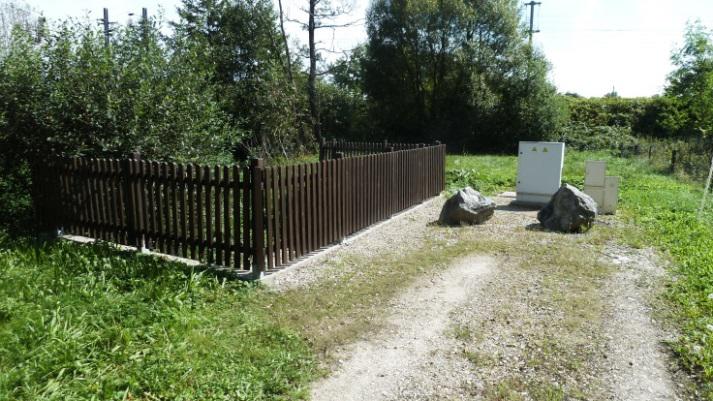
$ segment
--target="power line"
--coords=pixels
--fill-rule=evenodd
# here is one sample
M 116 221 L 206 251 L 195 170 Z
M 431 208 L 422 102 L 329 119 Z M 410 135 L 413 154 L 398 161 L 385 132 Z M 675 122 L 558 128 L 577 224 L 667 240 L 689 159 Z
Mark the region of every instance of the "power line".
M 593 28 L 589 29 L 585 28 L 581 29 L 580 28 L 570 29 L 560 29 L 554 28 L 552 29 L 548 29 L 547 33 L 556 33 L 589 32 L 610 32 L 633 33 L 678 33 L 680 30 L 666 29 L 629 29 L 607 28 Z

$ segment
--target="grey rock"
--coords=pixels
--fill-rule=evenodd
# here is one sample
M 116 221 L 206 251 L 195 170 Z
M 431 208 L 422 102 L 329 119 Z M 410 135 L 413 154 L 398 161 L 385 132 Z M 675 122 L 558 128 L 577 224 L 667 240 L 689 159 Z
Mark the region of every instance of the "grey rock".
M 597 214 L 597 206 L 595 201 L 588 195 L 582 192 L 574 186 L 567 184 L 563 184 L 557 192 L 552 197 L 549 203 L 542 209 L 538 213 L 537 218 L 544 228 L 553 231 L 568 232 L 583 232 L 590 229 Z
M 460 190 L 446 201 L 441 211 L 439 218 L 439 223 L 445 225 L 480 224 L 486 221 L 492 217 L 495 211 L 496 205 L 492 200 L 482 195 L 471 187 L 467 187 Z

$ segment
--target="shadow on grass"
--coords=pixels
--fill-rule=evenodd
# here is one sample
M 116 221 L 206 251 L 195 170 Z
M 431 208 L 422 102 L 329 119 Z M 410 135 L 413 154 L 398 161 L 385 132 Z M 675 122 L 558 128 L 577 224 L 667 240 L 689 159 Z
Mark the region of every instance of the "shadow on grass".
M 170 260 L 171 255 L 147 254 L 128 249 L 121 249 L 115 244 L 102 241 L 97 241 L 89 243 L 81 243 L 56 237 L 49 234 L 37 234 L 30 236 L 16 236 L 0 235 L 0 249 L 11 251 L 18 251 L 33 254 L 38 264 L 42 261 L 60 257 L 72 259 L 82 256 L 91 258 L 112 259 L 111 263 L 105 264 L 106 270 L 93 263 L 87 266 L 94 266 L 88 269 L 96 273 L 115 275 L 133 279 L 157 279 L 163 277 L 167 273 L 178 273 L 188 277 L 199 274 L 207 278 L 248 281 L 252 280 L 248 271 L 210 265 L 195 261 L 191 264 L 178 260 Z M 83 273 L 88 272 L 85 267 Z

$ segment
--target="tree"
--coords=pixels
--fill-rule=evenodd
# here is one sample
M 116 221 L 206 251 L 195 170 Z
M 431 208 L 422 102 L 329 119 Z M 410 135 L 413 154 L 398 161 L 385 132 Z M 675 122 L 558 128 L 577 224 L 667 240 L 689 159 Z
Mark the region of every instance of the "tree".
M 370 136 L 374 129 L 372 122 L 369 117 L 370 102 L 363 92 L 363 64 L 366 50 L 365 46 L 359 46 L 350 53 L 344 56 L 331 65 L 329 69 L 331 80 L 325 80 L 319 87 L 319 94 L 323 107 L 320 117 L 322 130 L 327 133 L 337 134 L 342 138 L 347 138 L 353 140 L 371 140 Z
M 690 136 L 695 135 L 708 135 L 713 134 L 713 42 L 711 41 L 712 33 L 699 22 L 688 24 L 683 47 L 674 52 L 671 59 L 676 69 L 668 76 L 669 83 L 664 93 L 675 102 L 683 114 L 676 122 L 671 121 L 670 125 L 677 126 L 680 135 Z
M 213 98 L 215 89 L 209 82 L 210 77 L 193 61 L 202 59 L 196 48 L 167 45 L 155 27 L 146 35 L 142 28 L 130 26 L 115 32 L 111 46 L 105 48 L 102 32 L 91 26 L 65 22 L 38 44 L 29 33 L 16 30 L 9 53 L 0 63 L 0 108 L 5 118 L 4 131 L 9 134 L 4 138 L 13 145 L 3 150 L 32 162 L 42 163 L 46 157 L 65 155 L 107 155 L 124 156 L 136 150 L 154 158 L 195 159 L 221 155 L 237 133 L 229 129 L 228 121 Z
M 560 113 L 554 88 L 546 79 L 548 66 L 543 57 L 528 46 L 514 0 L 475 1 L 463 0 L 411 0 L 374 0 L 367 16 L 368 48 L 364 64 L 364 88 L 373 105 L 370 109 L 382 135 L 401 140 L 416 141 L 442 140 L 473 150 L 512 148 L 519 139 L 540 139 L 555 131 Z
M 14 29 L 18 28 L 28 32 L 36 32 L 39 27 L 37 23 L 39 17 L 35 11 L 27 4 L 11 1 L 0 0 L 0 57 L 5 53 L 9 47 Z
M 618 93 L 615 88 L 612 88 L 612 91 L 607 93 L 602 97 L 607 98 L 617 98 L 621 97 L 618 95 Z
M 299 64 L 291 60 L 278 30 L 275 12 L 271 0 L 185 0 L 179 11 L 180 20 L 175 25 L 178 36 L 205 50 L 207 68 L 213 71 L 214 81 L 221 89 L 220 98 L 224 110 L 232 116 L 233 122 L 249 134 L 247 145 L 257 154 L 289 153 L 299 148 L 306 139 L 300 136 L 302 99 L 294 89 L 292 75 Z
M 102 32 L 95 26 L 64 22 L 54 28 L 38 42 L 32 32 L 15 29 L 7 55 L 0 60 L 0 168 L 2 174 L 1 188 L 11 182 L 12 198 L 25 198 L 34 182 L 29 179 L 56 157 L 77 155 L 123 157 L 135 151 L 141 151 L 146 157 L 155 159 L 217 161 L 230 159 L 229 147 L 242 139 L 216 100 L 216 89 L 199 61 L 205 59 L 199 48 L 178 42 L 167 42 L 152 23 L 148 32 L 142 27 L 131 26 L 115 31 L 109 48 L 105 46 Z
M 309 103 L 310 117 L 310 121 L 313 136 L 318 142 L 322 140 L 322 123 L 319 84 L 319 76 L 324 75 L 318 71 L 318 65 L 321 60 L 320 48 L 318 48 L 319 43 L 316 39 L 317 31 L 321 29 L 335 29 L 350 26 L 355 22 L 337 23 L 336 21 L 339 17 L 349 13 L 351 10 L 351 5 L 344 0 L 337 0 L 336 3 L 330 0 L 307 0 L 308 7 L 301 10 L 307 14 L 307 22 L 294 19 L 289 21 L 300 24 L 308 33 L 308 53 L 309 65 L 307 83 L 307 90 Z

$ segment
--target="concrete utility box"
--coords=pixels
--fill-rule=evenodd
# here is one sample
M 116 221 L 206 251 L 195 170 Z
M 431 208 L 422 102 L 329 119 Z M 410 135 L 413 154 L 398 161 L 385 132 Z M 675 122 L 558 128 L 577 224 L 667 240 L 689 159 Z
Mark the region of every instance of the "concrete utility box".
M 585 168 L 584 192 L 593 198 L 597 205 L 599 214 L 615 214 L 618 204 L 618 200 L 620 177 L 614 176 L 606 176 L 606 161 L 586 161 Z
M 613 214 L 616 212 L 618 205 L 618 197 L 619 193 L 620 177 L 616 176 L 607 176 L 605 180 L 605 193 L 602 213 L 609 214 Z
M 603 207 L 605 199 L 605 188 L 601 187 L 585 186 L 583 192 L 590 196 L 597 204 L 597 210 L 599 214 L 603 214 Z
M 585 178 L 584 185 L 586 186 L 605 187 L 606 169 L 606 161 L 586 161 L 585 166 Z
M 560 188 L 564 156 L 565 144 L 560 142 L 530 142 L 524 141 L 519 143 L 518 162 L 518 172 L 516 190 L 516 203 L 542 205 L 548 203 L 553 194 Z

